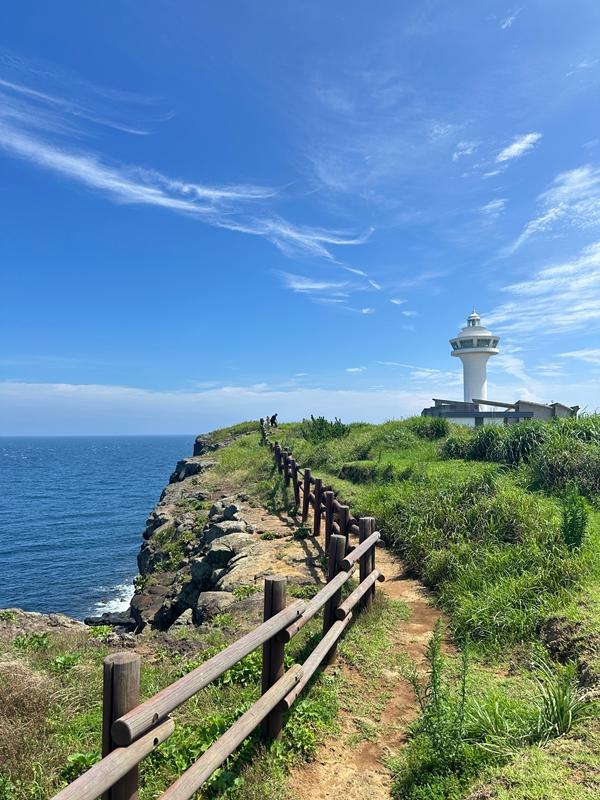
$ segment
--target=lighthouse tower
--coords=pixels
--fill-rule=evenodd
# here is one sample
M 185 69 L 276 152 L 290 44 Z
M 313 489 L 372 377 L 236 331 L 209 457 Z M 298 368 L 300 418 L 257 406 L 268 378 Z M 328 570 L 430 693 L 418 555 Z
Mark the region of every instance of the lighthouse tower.
M 462 359 L 463 369 L 464 401 L 470 404 L 475 400 L 487 400 L 487 362 L 489 358 L 499 352 L 497 348 L 499 338 L 495 336 L 481 324 L 481 318 L 474 309 L 467 319 L 467 325 L 461 329 L 456 337 L 450 340 L 452 351 L 451 355 Z

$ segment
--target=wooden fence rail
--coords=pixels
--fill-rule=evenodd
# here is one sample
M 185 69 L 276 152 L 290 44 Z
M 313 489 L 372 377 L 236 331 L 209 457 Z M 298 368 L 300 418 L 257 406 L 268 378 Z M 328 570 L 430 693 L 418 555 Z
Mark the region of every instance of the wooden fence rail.
M 266 740 L 274 740 L 281 736 L 285 712 L 289 710 L 319 667 L 334 662 L 339 639 L 353 617 L 353 610 L 370 606 L 376 583 L 384 579 L 375 566 L 375 547 L 380 538 L 372 518 L 353 519 L 348 508 L 337 499 L 333 490 L 307 468 L 301 470 L 290 453 L 271 441 L 261 418 L 261 440 L 272 452 L 275 465 L 286 487 L 292 487 L 295 505 L 305 524 L 312 508 L 314 536 L 320 536 L 323 522 L 327 557 L 327 583 L 308 601 L 298 600 L 286 606 L 286 580 L 279 576 L 265 578 L 263 623 L 193 670 L 144 702 L 139 704 L 140 656 L 130 653 L 118 653 L 107 657 L 104 662 L 102 759 L 55 796 L 53 800 L 127 800 L 137 800 L 139 783 L 138 764 L 173 733 L 176 724 L 168 715 L 262 645 L 262 696 L 186 771 L 160 796 L 166 800 L 188 800 L 259 725 Z M 285 646 L 323 608 L 323 636 L 303 665 L 296 664 L 284 671 Z M 342 601 L 342 588 L 359 566 L 359 585 Z M 359 542 L 355 548 L 350 545 L 349 534 L 358 534 Z

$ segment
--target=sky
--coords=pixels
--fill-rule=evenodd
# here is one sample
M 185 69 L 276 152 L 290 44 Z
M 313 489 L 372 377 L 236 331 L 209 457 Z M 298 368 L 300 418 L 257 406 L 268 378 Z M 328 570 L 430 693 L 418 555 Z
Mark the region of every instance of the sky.
M 577 404 L 592 412 L 600 404 L 600 5 L 596 0 L 478 0 L 362 3 L 357 0 L 198 3 L 194 0 L 108 0 L 102 3 L 20 1 L 0 7 L 0 435 L 193 433 L 277 411 L 283 420 L 318 414 L 376 421 L 418 413 L 436 397 L 462 399 L 462 368 L 448 344 L 474 306 L 500 340 L 500 354 L 489 361 L 489 397 L 509 402 L 521 399 Z

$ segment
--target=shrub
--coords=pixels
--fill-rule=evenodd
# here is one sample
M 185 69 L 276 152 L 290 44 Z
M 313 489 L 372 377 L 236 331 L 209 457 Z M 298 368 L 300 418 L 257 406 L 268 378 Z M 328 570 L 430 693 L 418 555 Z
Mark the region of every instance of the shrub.
M 562 505 L 561 532 L 565 543 L 569 549 L 579 548 L 583 543 L 589 519 L 589 512 L 586 501 L 580 494 L 575 485 L 570 485 L 565 492 L 562 499 Z
M 16 620 L 16 615 L 14 611 L 6 609 L 0 611 L 0 621 L 12 622 Z
M 307 441 L 313 443 L 318 443 L 341 438 L 347 436 L 350 430 L 349 426 L 344 424 L 337 417 L 332 421 L 328 421 L 324 416 L 314 417 L 312 414 L 310 420 L 304 419 L 300 427 L 301 436 Z
M 579 439 L 571 439 L 563 435 L 557 435 L 548 441 L 536 454 L 531 463 L 532 475 L 534 486 L 549 491 L 564 491 L 570 483 L 575 484 L 580 492 L 588 497 L 593 498 L 600 493 L 600 445 L 583 441 Z
M 449 435 L 440 447 L 440 454 L 442 458 L 449 459 L 466 459 L 471 458 L 472 436 L 465 427 L 465 433 L 461 432 L 456 432 Z
M 339 477 L 350 482 L 358 484 L 370 483 L 375 479 L 377 472 L 377 462 L 369 460 L 359 461 L 348 462 L 342 465 L 339 473 Z
M 512 466 L 516 465 L 523 461 L 528 461 L 531 457 L 549 437 L 551 432 L 551 426 L 541 420 L 529 419 L 507 426 L 504 430 L 502 455 L 499 459 Z
M 476 430 L 474 435 L 469 453 L 469 457 L 473 459 L 492 461 L 504 461 L 504 444 L 506 433 L 506 428 L 492 425 L 484 425 Z
M 390 451 L 398 451 L 410 448 L 415 445 L 417 440 L 415 435 L 405 421 L 399 420 L 391 420 L 377 427 L 374 432 L 372 445 L 373 449 L 380 452 L 385 450 Z
M 420 438 L 430 440 L 440 439 L 448 435 L 450 431 L 450 425 L 447 419 L 442 417 L 435 417 L 424 416 L 420 417 L 414 417 L 407 420 L 407 424 L 412 432 Z

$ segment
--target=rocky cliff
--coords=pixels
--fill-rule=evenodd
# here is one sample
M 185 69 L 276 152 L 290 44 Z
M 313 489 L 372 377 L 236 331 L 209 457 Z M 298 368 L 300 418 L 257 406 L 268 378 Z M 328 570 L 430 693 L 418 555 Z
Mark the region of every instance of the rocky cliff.
M 139 575 L 130 608 L 138 632 L 147 626 L 164 631 L 176 624 L 201 625 L 225 610 L 257 621 L 262 607 L 261 591 L 264 577 L 270 574 L 284 574 L 294 589 L 322 582 L 321 555 L 314 544 L 305 539 L 296 521 L 287 517 L 270 515 L 255 497 L 229 482 L 225 488 L 213 472 L 221 448 L 231 443 L 230 439 L 216 441 L 212 436 L 198 436 L 194 446 L 194 456 L 179 461 L 158 503 L 148 518 L 138 559 Z

